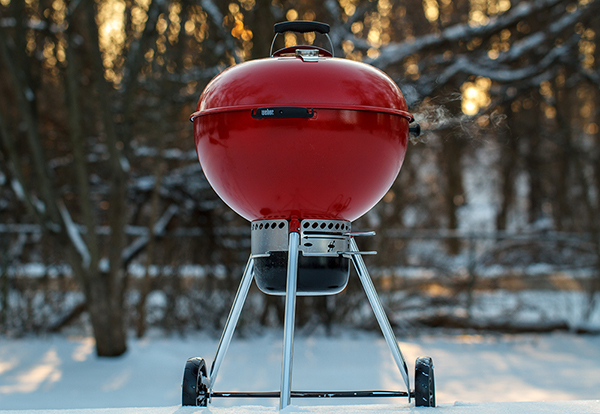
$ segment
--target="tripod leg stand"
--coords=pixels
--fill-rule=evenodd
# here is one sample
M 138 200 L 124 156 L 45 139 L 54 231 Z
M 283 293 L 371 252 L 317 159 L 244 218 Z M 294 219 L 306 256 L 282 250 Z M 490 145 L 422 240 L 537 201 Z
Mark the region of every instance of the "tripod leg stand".
M 298 232 L 291 232 L 289 238 L 289 249 L 285 306 L 284 329 L 281 382 L 280 397 L 280 409 L 287 407 L 291 401 L 291 385 L 295 318 L 297 277 L 298 270 L 299 236 Z M 248 262 L 221 337 L 209 375 L 208 385 L 209 395 L 211 395 L 218 372 L 230 344 L 253 278 L 254 259 L 251 257 Z
M 399 369 L 403 377 L 407 390 L 410 396 L 410 385 L 407 365 L 401 352 L 393 331 L 374 286 L 363 259 L 361 255 L 356 253 L 351 255 L 353 263 L 355 267 L 368 299 L 388 346 Z M 351 252 L 360 252 L 353 237 L 350 242 Z
M 289 246 L 285 304 L 284 329 L 281 384 L 280 393 L 280 409 L 283 409 L 290 405 L 291 399 L 291 383 L 292 371 L 293 349 L 296 302 L 299 244 L 300 237 L 298 232 L 289 232 Z
M 363 259 L 353 237 L 350 238 L 350 251 L 344 252 L 344 256 L 350 258 L 357 271 L 358 275 L 390 351 L 404 380 L 407 391 L 292 391 L 291 387 L 298 270 L 298 262 L 300 250 L 300 233 L 290 231 L 288 242 L 288 255 L 285 306 L 281 380 L 280 391 L 268 392 L 214 392 L 213 389 L 219 369 L 228 349 L 254 276 L 255 259 L 252 255 L 247 264 L 217 349 L 214 360 L 208 376 L 204 359 L 195 357 L 188 360 L 184 371 L 182 405 L 195 405 L 206 406 L 213 397 L 280 398 L 279 408 L 284 409 L 291 404 L 291 398 L 356 397 L 408 397 L 410 401 L 414 397 L 416 406 L 435 407 L 435 390 L 433 362 L 430 357 L 418 357 L 415 367 L 415 390 L 411 391 L 407 365 Z
M 238 321 L 250 287 L 253 279 L 254 260 L 251 255 L 248 261 L 227 320 L 211 367 L 208 379 L 208 386 L 209 394 L 211 394 L 219 369 L 231 342 Z

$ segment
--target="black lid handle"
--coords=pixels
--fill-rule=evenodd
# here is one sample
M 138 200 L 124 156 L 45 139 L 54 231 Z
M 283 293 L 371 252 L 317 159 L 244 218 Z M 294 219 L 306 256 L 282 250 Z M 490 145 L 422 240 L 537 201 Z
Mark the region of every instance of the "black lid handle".
M 289 31 L 301 33 L 313 32 L 317 32 L 322 34 L 326 34 L 330 32 L 330 26 L 327 24 L 318 22 L 310 21 L 288 21 L 274 24 L 274 33 L 281 34 Z

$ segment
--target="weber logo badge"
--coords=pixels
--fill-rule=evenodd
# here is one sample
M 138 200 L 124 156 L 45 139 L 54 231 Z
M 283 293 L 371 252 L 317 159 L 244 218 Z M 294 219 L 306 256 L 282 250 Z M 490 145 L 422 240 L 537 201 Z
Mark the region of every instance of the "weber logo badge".
M 256 119 L 274 119 L 297 118 L 309 118 L 313 117 L 314 113 L 314 109 L 309 110 L 308 108 L 304 107 L 285 107 L 267 107 L 259 108 L 251 110 L 251 116 Z

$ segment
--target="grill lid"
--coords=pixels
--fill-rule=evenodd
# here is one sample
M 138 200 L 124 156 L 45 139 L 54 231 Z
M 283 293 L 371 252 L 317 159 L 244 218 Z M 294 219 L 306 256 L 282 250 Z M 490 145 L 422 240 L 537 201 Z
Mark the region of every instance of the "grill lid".
M 281 54 L 274 57 L 256 60 L 230 67 L 214 78 L 207 86 L 199 100 L 196 112 L 190 116 L 192 120 L 199 116 L 225 112 L 254 110 L 258 108 L 285 107 L 303 107 L 309 110 L 320 109 L 330 109 L 379 112 L 401 116 L 412 122 L 413 118 L 407 111 L 405 99 L 396 84 L 383 72 L 367 64 L 344 59 L 325 57 L 316 48 L 294 47 L 285 49 L 279 52 L 294 52 L 294 55 Z

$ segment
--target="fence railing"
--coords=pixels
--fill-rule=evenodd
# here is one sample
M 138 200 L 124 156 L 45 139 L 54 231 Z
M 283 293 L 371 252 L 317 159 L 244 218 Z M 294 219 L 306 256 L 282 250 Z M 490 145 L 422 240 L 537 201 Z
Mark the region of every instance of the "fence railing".
M 394 320 L 433 326 L 442 325 L 477 329 L 494 325 L 496 329 L 535 330 L 532 325 L 523 322 L 523 315 L 537 314 L 536 329 L 552 329 L 563 326 L 600 328 L 600 239 L 597 234 L 548 231 L 524 232 L 495 232 L 434 229 L 384 229 L 370 241 L 383 245 L 402 241 L 404 248 L 382 249 L 379 255 L 368 259 L 369 269 L 389 311 L 396 316 Z M 149 275 L 153 280 L 153 292 L 148 303 L 154 323 L 160 326 L 193 324 L 192 320 L 219 320 L 225 317 L 228 307 L 223 301 L 234 293 L 241 266 L 249 246 L 249 226 L 217 227 L 212 233 L 216 238 L 236 240 L 236 243 L 221 243 L 220 249 L 240 250 L 225 263 L 200 263 L 193 254 L 198 238 L 207 236 L 206 230 L 198 227 L 169 229 L 161 232 L 159 243 L 185 245 L 192 253 L 170 259 L 164 255 L 146 268 L 145 261 L 134 261 L 129 265 L 131 298 L 135 298 L 138 275 Z M 10 315 L 21 318 L 21 328 L 28 331 L 28 321 L 40 320 L 35 329 L 43 329 L 44 324 L 67 317 L 72 307 L 81 305 L 82 298 L 74 281 L 69 281 L 70 268 L 57 253 L 41 262 L 31 261 L 31 249 L 42 249 L 41 227 L 33 224 L 0 224 L 0 319 L 5 323 Z M 361 308 L 360 289 L 354 289 L 352 281 L 340 298 L 308 298 L 301 299 L 299 320 L 361 325 L 365 323 Z M 267 323 L 269 312 L 278 312 L 277 298 L 255 296 L 255 320 Z M 126 233 L 131 239 L 131 246 L 150 235 L 150 229 L 142 226 L 127 226 Z M 449 255 L 443 245 L 450 239 L 459 240 L 461 247 L 459 255 Z M 174 303 L 188 303 L 191 310 L 187 315 L 179 314 Z M 29 246 L 22 258 L 14 246 L 17 239 Z M 104 225 L 96 228 L 99 235 L 110 235 L 110 229 Z M 135 299 L 131 299 L 130 309 L 136 308 Z M 208 303 L 221 303 L 211 308 Z M 14 249 L 10 255 L 6 245 Z M 104 259 L 99 266 L 108 266 Z M 177 253 L 184 249 L 172 248 Z

